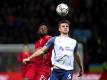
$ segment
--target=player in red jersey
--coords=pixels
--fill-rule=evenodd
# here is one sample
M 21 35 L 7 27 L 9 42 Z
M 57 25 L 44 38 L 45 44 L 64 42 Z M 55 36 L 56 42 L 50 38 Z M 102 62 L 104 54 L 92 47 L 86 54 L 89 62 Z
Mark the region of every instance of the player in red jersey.
M 27 64 L 23 64 L 23 59 L 28 58 L 31 54 L 31 52 L 29 50 L 27 45 L 24 45 L 24 47 L 23 51 L 18 54 L 17 59 L 19 63 L 20 61 L 21 65 L 21 71 L 23 78 L 24 78 L 27 71 L 30 67 L 32 63 L 32 61 L 28 62 Z
M 23 80 L 48 80 L 49 77 L 51 72 L 51 53 L 50 55 L 51 51 L 50 49 L 47 53 L 46 51 L 47 54 L 42 55 L 35 58 L 34 61 L 33 65 L 31 67 L 27 73 L 25 79 Z M 39 27 L 38 34 L 39 32 L 40 38 L 35 44 L 35 50 L 37 50 L 44 46 L 51 37 L 52 36 L 47 35 L 48 31 L 48 29 L 46 25 L 45 24 L 41 24 Z

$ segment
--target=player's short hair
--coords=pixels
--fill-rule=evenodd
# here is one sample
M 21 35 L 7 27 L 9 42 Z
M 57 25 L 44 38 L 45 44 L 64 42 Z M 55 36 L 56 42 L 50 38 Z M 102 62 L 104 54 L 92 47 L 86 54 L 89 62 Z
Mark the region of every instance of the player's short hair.
M 60 20 L 58 23 L 58 27 L 61 25 L 59 24 L 66 23 L 69 25 L 70 25 L 70 21 L 69 21 L 65 19 L 64 20 Z
M 40 27 L 40 26 L 44 25 L 48 28 L 46 29 L 49 29 L 49 25 L 46 23 L 40 23 L 37 28 L 38 30 Z

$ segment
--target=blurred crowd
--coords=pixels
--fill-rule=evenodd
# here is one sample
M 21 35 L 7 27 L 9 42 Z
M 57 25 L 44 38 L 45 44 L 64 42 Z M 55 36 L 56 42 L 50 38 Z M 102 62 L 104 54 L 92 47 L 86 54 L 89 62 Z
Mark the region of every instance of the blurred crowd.
M 35 31 L 38 29 L 38 25 L 43 22 L 49 25 L 50 32 L 49 30 L 50 35 L 54 36 L 56 34 L 57 26 L 57 21 L 62 18 L 62 17 L 57 14 L 55 10 L 56 10 L 56 6 L 60 3 L 65 3 L 69 6 L 70 10 L 69 14 L 63 18 L 66 18 L 71 21 L 71 36 L 75 38 L 81 43 L 84 45 L 84 59 L 85 59 L 84 63 L 86 67 L 86 71 L 88 69 L 87 65 L 88 65 L 91 63 L 103 63 L 106 61 L 107 51 L 106 49 L 107 45 L 106 37 L 107 31 L 106 32 L 107 23 L 107 1 L 105 0 L 59 0 L 61 1 L 55 0 L 10 0 L 4 1 L 6 0 L 1 0 L 0 3 L 0 44 L 4 44 L 13 43 L 17 44 L 18 43 L 25 43 L 23 42 L 33 43 L 37 40 L 38 36 L 36 36 L 37 32 Z

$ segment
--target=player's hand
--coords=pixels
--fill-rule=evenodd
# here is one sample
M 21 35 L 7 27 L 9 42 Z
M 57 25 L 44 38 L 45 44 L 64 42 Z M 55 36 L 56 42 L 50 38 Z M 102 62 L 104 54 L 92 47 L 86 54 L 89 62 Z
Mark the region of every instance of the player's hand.
M 83 74 L 83 70 L 80 70 L 78 77 L 81 77 Z
M 31 60 L 28 58 L 25 59 L 23 59 L 23 63 L 25 64 Z

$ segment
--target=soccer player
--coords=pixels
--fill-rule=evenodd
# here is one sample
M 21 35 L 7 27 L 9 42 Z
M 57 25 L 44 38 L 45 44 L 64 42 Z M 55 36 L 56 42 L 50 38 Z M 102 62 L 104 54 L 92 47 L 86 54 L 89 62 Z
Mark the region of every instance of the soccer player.
M 24 80 L 48 80 L 49 77 L 51 72 L 51 65 L 52 67 L 51 60 L 51 50 L 52 52 L 51 48 L 48 52 L 44 52 L 47 54 L 44 54 L 33 59 L 34 62 L 30 69 L 28 71 L 26 75 Z M 45 24 L 41 24 L 39 27 L 38 32 L 40 36 L 40 38 L 35 44 L 35 49 L 36 51 L 44 46 L 51 37 L 51 36 L 48 35 L 48 28 Z
M 29 50 L 27 45 L 24 45 L 23 51 L 18 54 L 17 59 L 20 64 L 21 62 L 21 72 L 24 79 L 26 73 L 30 67 L 32 63 L 31 61 L 27 62 L 27 64 L 23 64 L 23 59 L 28 58 L 31 54 L 31 52 Z
M 50 78 L 50 80 L 72 80 L 73 72 L 74 66 L 73 68 L 74 62 L 74 60 L 75 58 L 80 68 L 79 76 L 82 76 L 83 72 L 83 68 L 82 61 L 81 61 L 79 52 L 77 50 L 77 44 L 78 44 L 76 40 L 72 38 L 69 37 L 68 32 L 69 34 L 69 30 L 70 22 L 67 20 L 61 20 L 58 25 L 59 26 L 59 30 L 60 34 L 59 36 L 53 37 L 40 49 L 35 52 L 34 54 L 29 57 L 30 58 L 24 59 L 23 63 L 24 62 L 29 61 L 29 60 L 42 54 L 45 54 L 45 50 L 46 51 L 51 48 L 53 47 L 52 54 L 52 59 L 51 57 L 53 68 Z

